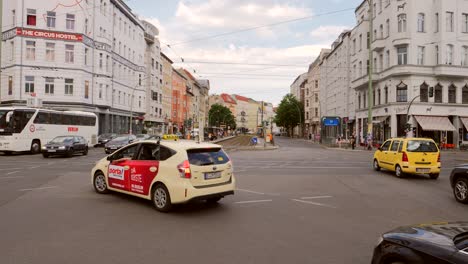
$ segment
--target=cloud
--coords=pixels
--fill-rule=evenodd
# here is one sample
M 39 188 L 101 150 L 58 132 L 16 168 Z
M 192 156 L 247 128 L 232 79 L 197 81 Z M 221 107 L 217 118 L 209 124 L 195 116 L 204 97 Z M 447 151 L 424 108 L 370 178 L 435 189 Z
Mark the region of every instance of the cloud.
M 337 25 L 339 26 L 333 25 L 329 25 L 331 26 L 321 26 L 312 31 L 310 34 L 314 41 L 328 42 L 332 42 L 345 30 L 350 28 L 347 26 L 343 26 Z

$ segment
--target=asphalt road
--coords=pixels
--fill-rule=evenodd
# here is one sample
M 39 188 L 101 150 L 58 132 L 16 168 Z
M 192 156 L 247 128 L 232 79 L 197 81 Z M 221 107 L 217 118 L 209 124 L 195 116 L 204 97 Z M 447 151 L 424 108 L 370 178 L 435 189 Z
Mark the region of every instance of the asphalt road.
M 177 206 L 172 213 L 165 214 L 155 211 L 149 201 L 118 194 L 98 195 L 91 187 L 89 172 L 95 161 L 104 156 L 103 149 L 91 150 L 88 156 L 43 159 L 40 155 L 0 156 L 0 263 L 178 263 L 369 263 L 373 248 L 380 234 L 397 226 L 426 222 L 468 219 L 468 207 L 455 202 L 448 181 L 451 166 L 468 160 L 468 153 L 443 152 L 443 172 L 436 182 L 425 177 L 396 178 L 390 173 L 372 171 L 370 162 L 372 153 L 365 151 L 328 150 L 301 140 L 292 140 L 279 137 L 275 139 L 281 149 L 270 151 L 238 151 L 230 153 L 238 182 L 237 194 L 223 199 L 217 207 L 199 203 Z

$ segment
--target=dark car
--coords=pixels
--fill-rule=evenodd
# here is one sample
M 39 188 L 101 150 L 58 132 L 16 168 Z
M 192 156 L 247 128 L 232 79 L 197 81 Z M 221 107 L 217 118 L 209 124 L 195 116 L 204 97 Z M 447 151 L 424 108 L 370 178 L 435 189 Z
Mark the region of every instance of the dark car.
M 409 263 L 424 263 L 433 264 L 437 263 L 441 264 L 446 263 L 468 263 L 468 222 L 444 222 L 440 223 L 424 224 L 412 226 L 401 227 L 384 234 L 374 250 L 372 264 Z
M 463 203 L 468 203 L 468 164 L 465 164 L 457 166 L 452 170 L 450 177 L 450 180 L 451 186 L 453 190 L 454 196 L 457 201 Z
M 117 150 L 135 141 L 136 140 L 136 136 L 134 135 L 121 135 L 117 137 L 105 144 L 105 153 L 108 154 L 112 153 Z
M 88 145 L 86 139 L 80 136 L 60 136 L 55 138 L 46 144 L 42 148 L 42 154 L 44 158 L 48 158 L 49 156 L 56 155 L 66 156 L 70 157 L 77 153 L 81 153 L 84 155 L 88 155 Z
M 98 139 L 98 143 L 93 147 L 102 147 L 108 142 L 117 136 L 117 134 L 113 133 L 105 133 L 107 134 L 103 134 L 99 135 Z

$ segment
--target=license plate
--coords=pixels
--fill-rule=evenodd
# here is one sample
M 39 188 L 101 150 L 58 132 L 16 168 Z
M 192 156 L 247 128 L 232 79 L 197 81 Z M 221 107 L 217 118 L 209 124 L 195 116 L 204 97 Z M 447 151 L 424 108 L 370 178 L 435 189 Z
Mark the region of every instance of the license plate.
M 48 150 L 48 152 L 56 152 L 56 150 Z
M 221 172 L 211 172 L 209 173 L 205 173 L 205 180 L 212 179 L 220 178 L 221 176 Z
M 416 172 L 421 173 L 429 173 L 430 171 L 430 169 L 418 168 L 417 167 Z

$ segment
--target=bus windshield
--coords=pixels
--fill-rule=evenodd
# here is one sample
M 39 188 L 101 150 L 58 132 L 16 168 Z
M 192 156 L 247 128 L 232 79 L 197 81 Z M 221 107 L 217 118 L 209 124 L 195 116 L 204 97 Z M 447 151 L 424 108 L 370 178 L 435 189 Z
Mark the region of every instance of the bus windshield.
M 11 122 L 8 122 L 7 121 L 7 117 L 9 112 L 11 112 L 11 110 L 0 110 L 0 129 L 5 129 L 11 126 Z M 9 120 L 11 121 L 11 119 Z

